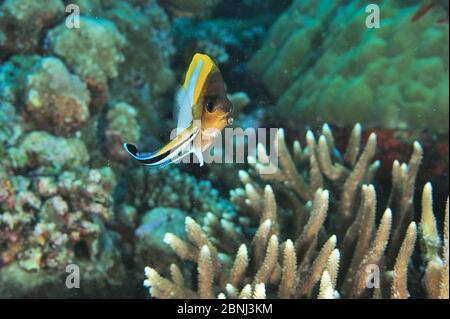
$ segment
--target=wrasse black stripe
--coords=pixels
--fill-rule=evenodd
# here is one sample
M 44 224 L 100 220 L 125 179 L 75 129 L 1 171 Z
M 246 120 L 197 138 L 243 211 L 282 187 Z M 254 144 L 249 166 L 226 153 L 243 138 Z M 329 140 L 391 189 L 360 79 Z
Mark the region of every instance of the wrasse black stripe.
M 135 145 L 131 144 L 126 144 L 124 145 L 127 151 L 138 161 L 143 164 L 148 165 L 154 164 L 162 160 L 168 156 L 173 152 L 178 152 L 180 148 L 185 144 L 181 143 L 177 146 L 177 147 L 164 153 L 154 157 L 148 157 L 142 158 L 138 150 Z M 195 132 L 190 135 L 188 141 L 192 138 L 195 133 Z
M 134 156 L 134 157 L 138 157 L 139 155 L 138 156 L 138 151 L 135 145 L 126 143 L 125 142 L 124 146 L 128 152 Z
M 161 160 L 170 154 L 170 150 L 160 155 L 154 157 L 150 157 L 142 158 L 137 149 L 135 145 L 131 144 L 125 144 L 125 147 L 129 153 L 133 155 L 134 158 L 138 161 L 143 164 L 153 164 Z

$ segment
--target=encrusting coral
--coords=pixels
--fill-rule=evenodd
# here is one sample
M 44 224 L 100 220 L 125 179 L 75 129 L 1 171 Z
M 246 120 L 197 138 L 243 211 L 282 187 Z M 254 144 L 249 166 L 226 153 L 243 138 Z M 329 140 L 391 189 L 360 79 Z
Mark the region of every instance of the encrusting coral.
M 116 186 L 115 174 L 109 167 L 87 168 L 90 158 L 86 145 L 80 139 L 55 136 L 45 131 L 35 131 L 23 132 L 21 128 L 21 120 L 14 108 L 9 102 L 0 102 L 1 138 L 0 154 L 2 158 L 0 168 L 0 297 L 17 297 L 41 295 L 50 297 L 63 296 L 69 292 L 60 284 L 64 278 L 66 265 L 74 262 L 83 269 L 82 277 L 84 281 L 83 294 L 101 296 L 105 294 L 104 287 L 123 283 L 124 270 L 120 255 L 115 247 L 116 241 L 115 235 L 105 227 L 113 218 L 113 191 Z M 3 125 L 3 113 L 8 116 L 9 122 Z
M 238 216 L 207 214 L 202 226 L 190 217 L 185 218 L 187 241 L 171 233 L 166 234 L 165 241 L 181 259 L 196 264 L 197 277 L 190 267 L 170 265 L 170 279 L 161 276 L 155 269 L 147 267 L 144 285 L 149 288 L 152 296 L 160 298 L 300 298 L 304 297 L 333 298 L 409 298 L 408 281 L 417 279 L 417 274 L 407 271 L 417 238 L 417 226 L 413 219 L 413 197 L 416 177 L 422 156 L 421 145 L 416 141 L 409 164 L 394 162 L 391 194 L 387 206 L 377 224 L 377 201 L 375 188 L 371 183 L 379 162 L 373 162 L 376 146 L 376 136 L 372 134 L 361 151 L 361 125 L 355 125 L 347 150 L 342 156 L 336 149 L 330 128 L 325 124 L 318 141 L 312 132 L 306 133 L 307 147 L 303 149 L 298 141 L 294 141 L 292 156 L 288 151 L 282 130 L 278 131 L 277 141 L 280 165 L 274 166 L 275 174 L 260 175 L 262 179 L 272 185 L 263 187 L 246 172 L 241 171 L 239 176 L 245 187 L 232 191 L 231 198 L 239 212 Z M 433 248 L 424 256 L 423 261 L 428 264 L 426 274 L 422 274 L 426 293 L 431 297 L 430 286 L 435 288 L 436 296 L 448 297 L 448 253 L 448 202 L 445 222 L 443 255 L 437 254 L 438 238 L 431 206 L 431 186 L 427 184 L 423 192 L 425 198 L 420 227 L 423 231 L 420 238 Z M 258 145 L 258 159 L 248 158 L 256 173 L 260 167 L 273 165 L 262 146 Z M 186 283 L 192 278 L 198 278 L 198 284 L 193 286 Z M 276 197 L 286 199 L 277 206 Z
M 158 116 L 167 110 L 158 108 L 160 96 L 174 89 L 175 81 L 175 75 L 170 66 L 170 62 L 175 50 L 172 42 L 171 27 L 168 15 L 158 4 L 155 0 L 140 2 L 136 0 L 136 5 L 123 1 L 114 1 L 104 11 L 101 16 L 114 23 L 119 31 L 127 40 L 127 45 L 121 50 L 125 61 L 118 66 L 118 72 L 122 75 L 114 78 L 109 82 L 111 97 L 116 100 L 125 101 L 134 106 L 140 119 L 141 127 L 150 131 L 144 133 L 157 136 L 164 125 Z
M 448 118 L 449 95 L 448 91 L 449 67 L 448 24 L 437 24 L 441 11 L 437 10 L 415 22 L 410 21 L 418 7 L 414 2 L 402 2 L 385 0 L 375 1 L 381 13 L 380 28 L 366 28 L 366 20 L 370 16 L 366 9 L 367 3 L 359 1 L 308 1 L 296 0 L 273 25 L 265 43 L 255 54 L 249 64 L 248 70 L 261 79 L 271 93 L 278 98 L 275 112 L 283 127 L 294 129 L 301 123 L 329 123 L 341 126 L 350 126 L 359 121 L 366 127 L 402 128 L 415 129 L 423 128 L 437 132 L 449 132 L 448 122 L 440 119 Z
M 184 239 L 185 235 L 184 226 L 184 221 L 188 213 L 177 208 L 165 207 L 158 207 L 148 211 L 142 216 L 140 224 L 134 231 L 135 248 L 134 249 L 134 261 L 139 272 L 136 272 L 136 277 L 141 282 L 142 270 L 147 264 L 155 264 L 158 271 L 169 267 L 172 263 L 176 262 L 177 256 L 164 241 L 165 234 L 169 231 Z

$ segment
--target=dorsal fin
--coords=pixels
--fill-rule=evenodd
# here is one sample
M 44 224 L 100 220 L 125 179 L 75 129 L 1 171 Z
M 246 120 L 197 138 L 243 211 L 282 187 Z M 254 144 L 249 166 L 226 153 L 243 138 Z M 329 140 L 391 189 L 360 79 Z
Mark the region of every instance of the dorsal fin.
M 207 78 L 211 72 L 217 69 L 216 65 L 210 57 L 204 54 L 196 53 L 191 62 L 188 70 L 183 85 L 177 93 L 176 98 L 174 114 L 176 118 L 177 128 L 180 131 L 188 127 L 191 123 L 193 119 L 193 108 L 196 104 L 202 91 Z

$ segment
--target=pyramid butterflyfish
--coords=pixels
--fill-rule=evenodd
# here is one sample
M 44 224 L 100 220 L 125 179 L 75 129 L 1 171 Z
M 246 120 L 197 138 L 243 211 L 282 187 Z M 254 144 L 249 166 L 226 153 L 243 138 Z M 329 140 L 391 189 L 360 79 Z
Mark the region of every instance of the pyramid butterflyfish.
M 194 56 L 186 74 L 184 83 L 177 93 L 174 111 L 177 125 L 175 137 L 159 150 L 152 152 L 142 152 L 133 144 L 125 143 L 124 148 L 133 158 L 142 164 L 152 167 L 165 167 L 171 163 L 178 162 L 184 157 L 192 153 L 197 157 L 201 167 L 204 163 L 202 152 L 208 149 L 212 142 L 226 126 L 232 124 L 233 105 L 227 97 L 223 78 L 219 69 L 212 59 L 204 54 L 197 53 Z

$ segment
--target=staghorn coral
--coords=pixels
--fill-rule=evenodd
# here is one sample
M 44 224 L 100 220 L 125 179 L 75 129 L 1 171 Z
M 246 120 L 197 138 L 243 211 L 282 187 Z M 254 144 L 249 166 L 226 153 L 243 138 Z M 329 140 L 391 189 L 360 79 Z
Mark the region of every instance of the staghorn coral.
M 439 9 L 414 24 L 411 19 L 418 7 L 412 2 L 381 1 L 376 1 L 381 10 L 381 25 L 380 29 L 366 28 L 365 21 L 368 14 L 364 11 L 367 4 L 359 1 L 294 1 L 291 6 L 273 25 L 266 42 L 249 63 L 248 70 L 261 79 L 269 91 L 278 98 L 274 112 L 284 127 L 295 129 L 300 123 L 320 123 L 326 121 L 341 126 L 349 126 L 358 121 L 369 127 L 428 129 L 438 132 L 448 132 L 448 122 L 440 119 L 449 117 L 448 64 L 448 24 L 436 25 Z
M 379 164 L 372 159 L 373 139 L 360 165 L 358 145 L 370 135 L 354 138 L 349 153 L 342 156 L 332 144 L 342 146 L 338 130 L 335 143 L 328 128 L 323 131 L 327 143 L 315 141 L 315 159 L 310 157 L 309 146 L 297 154 L 300 143 L 293 148 L 291 169 L 282 168 L 278 180 L 266 180 L 271 186 L 266 188 L 262 177 L 256 177 L 257 169 L 239 173 L 245 185 L 231 196 L 239 212 L 209 184 L 188 174 L 211 180 L 222 192 L 238 186 L 238 165 L 211 165 L 205 168 L 186 167 L 148 172 L 143 168 L 133 169 L 123 160 L 120 144 L 126 137 L 152 150 L 173 123 L 169 119 L 175 75 L 180 81 L 194 51 L 204 51 L 220 61 L 229 92 L 247 91 L 252 101 L 243 93 L 230 95 L 240 116 L 234 127 L 262 127 L 266 94 L 243 67 L 261 41 L 269 25 L 290 1 L 269 0 L 223 1 L 217 6 L 183 11 L 169 9 L 169 1 L 184 6 L 200 1 L 156 0 L 44 0 L 0 0 L 0 297 L 143 297 L 147 292 L 140 288 L 144 265 L 150 265 L 164 277 L 170 269 L 172 289 L 190 297 L 290 298 L 299 296 L 325 298 L 368 297 L 372 292 L 364 288 L 366 265 L 381 264 L 381 288 L 373 291 L 373 297 L 448 297 L 448 221 L 440 235 L 441 203 L 431 211 L 431 186 L 423 190 L 423 220 L 413 218 L 414 177 L 421 149 L 416 150 L 412 163 L 395 165 L 392 198 L 387 199 L 388 186 L 370 179 Z M 395 62 L 370 64 L 360 75 L 371 84 L 379 78 L 378 66 L 392 72 L 393 90 L 397 82 L 403 84 L 400 90 L 419 111 L 407 125 L 426 122 L 442 131 L 443 124 L 430 118 L 415 99 L 425 102 L 440 118 L 442 101 L 447 101 L 440 84 L 432 87 L 439 97 L 430 101 L 428 87 L 442 78 L 442 64 L 446 73 L 449 60 L 436 55 L 437 48 L 445 47 L 446 25 L 431 24 L 437 14 L 411 25 L 405 20 L 418 0 L 406 4 L 382 2 L 382 29 L 364 33 L 362 41 L 356 41 L 356 27 L 364 14 L 356 1 L 337 1 L 331 4 L 325 1 L 302 1 L 301 8 L 309 8 L 299 16 L 287 16 L 289 25 L 305 22 L 300 35 L 297 28 L 285 28 L 286 33 L 303 40 L 304 49 L 315 47 L 304 55 L 291 46 L 276 45 L 284 60 L 269 62 L 268 72 L 274 71 L 269 90 L 297 83 L 297 78 L 284 80 L 292 72 L 305 72 L 305 91 L 300 94 L 324 109 L 325 103 L 338 101 L 327 71 L 317 75 L 314 70 L 331 70 L 335 80 L 360 67 L 356 62 L 382 55 L 373 44 L 386 43 L 403 58 L 388 55 Z M 406 130 L 379 128 L 377 158 L 383 159 L 378 174 L 383 180 L 393 159 L 407 160 L 412 138 L 420 140 L 428 157 L 441 159 L 423 164 L 419 180 L 428 180 L 427 173 L 442 177 L 448 169 L 448 136 L 438 139 L 426 132 L 399 138 Z M 79 4 L 83 16 L 80 30 L 65 28 L 63 4 Z M 64 284 L 66 264 L 75 263 L 81 268 L 81 290 L 67 290 Z M 363 108 L 352 94 L 367 83 L 353 82 L 353 75 L 345 78 L 351 88 L 344 92 L 351 117 Z M 275 118 L 285 117 L 283 126 L 298 128 L 299 116 L 284 108 Z M 336 59 L 329 34 L 340 44 L 348 42 L 362 51 L 342 49 L 341 59 Z M 397 106 L 381 91 L 380 111 Z M 346 126 L 346 110 L 344 106 L 330 116 Z M 311 124 L 321 110 L 315 108 L 300 116 Z M 157 289 L 152 285 L 152 294 L 176 296 L 172 290 Z M 435 200 L 443 196 L 440 184 L 433 180 Z M 317 90 L 331 99 L 323 103 L 315 99 Z M 198 17 L 212 15 L 205 19 L 178 18 L 193 12 Z M 176 247 L 175 251 L 188 261 L 180 263 L 177 255 L 164 240 Z M 41 68 L 43 61 L 50 61 L 50 73 Z M 351 25 L 327 16 L 331 11 Z M 286 62 L 296 66 L 285 70 L 277 67 Z M 289 94 L 272 94 L 286 102 Z M 283 58 L 293 48 L 295 59 Z M 393 29 L 393 24 L 405 32 L 405 37 Z M 422 257 L 417 253 L 410 257 L 420 243 Z M 255 165 L 269 165 L 264 160 L 255 161 Z M 384 115 L 368 113 L 374 120 Z M 219 276 L 209 270 L 220 267 Z M 367 183 L 377 183 L 376 195 L 374 189 Z M 382 84 L 369 89 L 378 92 Z M 65 96 L 75 97 L 66 104 Z M 329 154 L 319 151 L 328 146 Z M 246 143 L 244 137 L 235 143 Z M 61 44 L 61 55 L 56 45 Z
M 68 135 L 74 132 L 89 119 L 89 114 L 90 95 L 85 83 L 80 80 L 77 76 L 70 74 L 62 61 L 56 58 L 50 57 L 39 60 L 28 74 L 26 80 L 26 102 L 25 119 L 33 123 L 34 128 L 46 130 L 53 133 L 63 135 Z
M 43 31 L 64 16 L 64 3 L 60 0 L 46 0 L 42 1 L 26 0 L 6 0 L 0 6 L 0 58 L 16 53 L 28 53 L 37 49 L 42 37 Z
M 378 166 L 378 162 L 372 162 L 376 146 L 376 137 L 373 133 L 361 150 L 361 126 L 355 126 L 346 152 L 342 155 L 335 149 L 333 135 L 326 124 L 318 141 L 312 132 L 307 133 L 307 147 L 302 149 L 299 142 L 295 140 L 292 155 L 288 152 L 282 129 L 278 133 L 277 140 L 280 162 L 273 175 L 260 175 L 269 185 L 263 187 L 246 172 L 241 171 L 239 176 L 245 187 L 231 192 L 231 199 L 238 208 L 238 216 L 207 214 L 202 226 L 189 217 L 185 218 L 187 241 L 169 232 L 164 239 L 181 259 L 197 264 L 198 284 L 191 287 L 184 278 L 192 275 L 189 267 L 181 268 L 174 263 L 170 268 L 170 280 L 163 277 L 154 269 L 147 266 L 145 286 L 150 288 L 150 295 L 161 298 L 259 298 L 264 297 L 297 298 L 301 297 L 336 298 L 409 298 L 408 280 L 416 280 L 418 276 L 423 277 L 425 287 L 437 279 L 440 284 L 430 284 L 442 296 L 448 295 L 448 283 L 445 279 L 445 270 L 448 265 L 448 215 L 447 208 L 444 237 L 443 257 L 437 255 L 436 243 L 437 233 L 429 206 L 431 202 L 430 185 L 425 187 L 424 196 L 430 199 L 424 202 L 422 227 L 428 225 L 427 229 L 428 243 L 433 249 L 422 261 L 443 260 L 432 275 L 409 273 L 408 268 L 417 237 L 417 227 L 413 219 L 413 196 L 415 180 L 422 155 L 421 145 L 416 142 L 409 163 L 394 162 L 392 186 L 388 207 L 382 213 L 381 219 L 377 222 L 377 200 L 375 188 L 370 183 Z M 273 165 L 261 144 L 258 148 L 258 159 L 249 158 L 256 173 L 259 166 Z M 278 206 L 275 197 L 287 199 Z M 370 275 L 374 272 L 379 274 L 373 282 Z M 309 166 L 308 171 L 298 171 L 305 166 Z
M 422 213 L 420 225 L 420 234 L 422 258 L 425 262 L 426 266 L 425 274 L 423 280 L 427 295 L 430 298 L 449 299 L 449 211 L 449 203 L 448 198 L 446 203 L 444 227 L 443 232 L 443 239 L 439 237 L 436 220 L 433 210 L 432 187 L 429 183 L 424 186 L 422 197 Z M 441 254 L 438 253 L 441 249 Z

